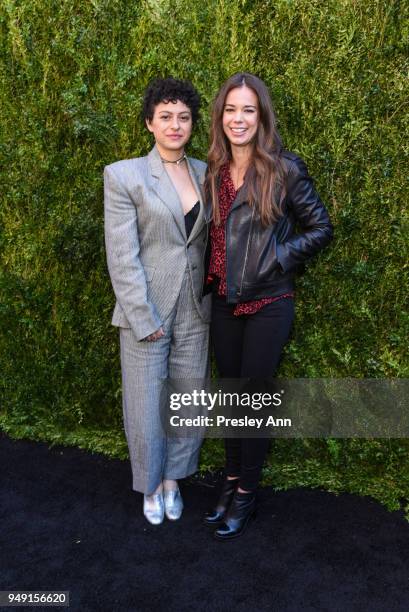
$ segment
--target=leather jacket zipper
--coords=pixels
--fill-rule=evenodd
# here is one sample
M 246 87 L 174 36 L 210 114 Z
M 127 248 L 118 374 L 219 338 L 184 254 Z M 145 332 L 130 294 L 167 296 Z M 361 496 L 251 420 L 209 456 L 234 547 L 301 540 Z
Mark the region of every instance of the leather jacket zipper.
M 252 214 L 250 222 L 250 226 L 249 231 L 246 248 L 245 257 L 242 273 L 240 287 L 239 291 L 237 293 L 238 297 L 242 295 L 242 290 L 244 278 L 245 271 L 247 263 L 249 250 L 251 235 L 253 221 L 255 209 L 253 206 Z

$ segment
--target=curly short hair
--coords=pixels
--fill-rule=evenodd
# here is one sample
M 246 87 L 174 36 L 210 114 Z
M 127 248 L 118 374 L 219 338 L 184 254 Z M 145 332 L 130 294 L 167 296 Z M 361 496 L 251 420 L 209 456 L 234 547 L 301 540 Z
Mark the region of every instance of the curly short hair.
M 160 102 L 174 102 L 181 101 L 190 109 L 192 116 L 192 123 L 195 124 L 199 118 L 200 100 L 200 96 L 190 81 L 176 79 L 172 77 L 166 78 L 158 78 L 152 81 L 145 90 L 142 111 L 142 119 L 152 121 L 155 108 Z

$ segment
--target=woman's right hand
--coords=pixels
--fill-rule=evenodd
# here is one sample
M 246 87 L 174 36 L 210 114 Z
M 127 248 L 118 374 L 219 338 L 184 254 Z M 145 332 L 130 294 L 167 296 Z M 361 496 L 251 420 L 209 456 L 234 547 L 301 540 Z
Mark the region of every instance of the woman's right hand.
M 143 339 L 143 341 L 151 342 L 155 341 L 159 339 L 165 335 L 165 333 L 162 327 L 161 326 L 158 330 L 148 336 Z

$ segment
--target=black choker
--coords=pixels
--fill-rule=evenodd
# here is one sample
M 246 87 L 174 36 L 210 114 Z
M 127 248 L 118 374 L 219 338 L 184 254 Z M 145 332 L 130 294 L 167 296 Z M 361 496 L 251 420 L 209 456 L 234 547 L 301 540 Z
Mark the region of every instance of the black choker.
M 185 160 L 187 159 L 185 154 L 183 154 L 183 156 L 176 160 L 166 160 L 161 157 L 161 161 L 164 163 L 174 164 L 179 165 Z

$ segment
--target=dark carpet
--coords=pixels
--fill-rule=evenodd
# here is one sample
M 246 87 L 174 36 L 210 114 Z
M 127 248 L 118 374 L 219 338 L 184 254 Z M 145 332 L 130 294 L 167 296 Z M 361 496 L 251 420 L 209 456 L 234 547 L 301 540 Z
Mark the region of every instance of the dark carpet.
M 0 434 L 1 483 L 0 488 L 0 590 L 70 590 L 70 611 L 124 612 L 129 611 L 265 611 L 407 611 L 409 607 L 409 526 L 401 512 L 390 512 L 373 500 L 347 494 L 336 496 L 325 492 L 301 489 L 277 493 L 267 488 L 260 491 L 258 516 L 243 537 L 231 542 L 218 542 L 212 539 L 212 531 L 201 525 L 202 513 L 214 497 L 215 487 L 211 480 L 190 479 L 181 485 L 186 507 L 182 519 L 174 523 L 167 521 L 157 527 L 149 526 L 142 514 L 142 495 L 131 491 L 130 463 L 70 448 L 56 447 L 50 449 L 46 444 L 11 440 Z

